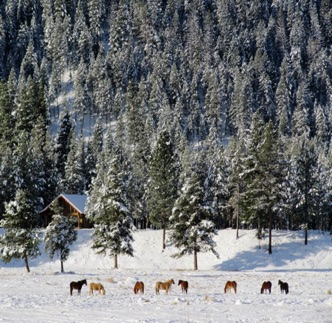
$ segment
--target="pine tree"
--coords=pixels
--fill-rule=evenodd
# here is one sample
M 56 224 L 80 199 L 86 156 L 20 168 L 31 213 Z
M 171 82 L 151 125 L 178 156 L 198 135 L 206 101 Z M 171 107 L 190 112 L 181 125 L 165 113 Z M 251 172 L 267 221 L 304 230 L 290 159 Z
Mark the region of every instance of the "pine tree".
M 91 183 L 93 179 L 96 175 L 96 169 L 97 163 L 103 148 L 103 130 L 101 125 L 98 121 L 94 127 L 93 135 L 89 139 L 87 145 L 84 164 L 84 176 L 86 183 L 85 190 L 89 190 Z
M 61 117 L 60 124 L 56 140 L 55 150 L 54 150 L 56 161 L 56 165 L 58 173 L 60 178 L 63 178 L 65 173 L 65 166 L 70 148 L 70 140 L 73 129 L 72 121 L 67 110 Z
M 65 165 L 65 172 L 64 177 L 61 182 L 62 191 L 68 194 L 83 194 L 85 186 L 84 173 L 84 142 L 82 137 L 76 139 L 73 133 L 72 133 L 68 156 Z
M 149 175 L 147 204 L 149 212 L 149 219 L 153 225 L 161 227 L 163 230 L 163 235 L 162 246 L 165 250 L 166 230 L 177 193 L 177 184 L 176 171 L 177 167 L 174 152 L 174 147 L 168 132 L 164 131 L 160 135 L 155 147 L 152 152 L 148 168 Z
M 14 120 L 12 114 L 15 106 L 13 101 L 10 97 L 10 95 L 7 83 L 0 83 L 0 143 L 2 142 L 6 143 L 6 145 L 10 146 L 13 140 Z
M 231 219 L 228 219 L 229 225 L 233 225 L 233 217 L 235 217 L 236 225 L 236 238 L 239 239 L 239 229 L 241 210 L 242 199 L 242 195 L 244 184 L 241 178 L 242 170 L 243 170 L 242 165 L 244 158 L 245 151 L 243 138 L 238 138 L 229 143 L 227 149 L 229 169 L 228 190 L 230 195 L 229 202 L 227 206 L 234 215 Z
M 15 180 L 15 176 L 13 162 L 13 153 L 12 148 L 4 144 L 0 145 L 0 146 L 0 214 L 0 218 L 2 218 L 5 212 L 5 202 L 9 202 L 10 200 L 14 199 L 16 190 Z
M 309 141 L 304 138 L 299 143 L 299 151 L 296 159 L 297 169 L 297 175 L 296 184 L 299 195 L 297 208 L 297 212 L 300 223 L 299 223 L 303 228 L 305 232 L 305 246 L 308 242 L 308 228 L 316 229 L 317 203 L 318 166 L 317 164 L 318 158 L 315 147 L 315 141 Z
M 4 219 L 0 222 L 2 227 L 5 229 L 5 233 L 0 238 L 0 253 L 4 262 L 9 262 L 14 258 L 23 259 L 28 273 L 30 269 L 28 261 L 29 258 L 35 258 L 40 255 L 39 244 L 40 240 L 39 231 L 37 230 L 38 218 L 37 213 L 34 207 L 34 203 L 29 199 L 26 191 L 22 190 L 18 190 L 13 201 L 6 203 Z
M 213 219 L 213 213 L 211 209 L 204 204 L 204 187 L 203 183 L 204 179 L 194 169 L 192 173 L 188 174 L 179 196 L 175 202 L 170 219 L 170 242 L 176 246 L 180 251 L 173 256 L 176 257 L 180 257 L 187 254 L 194 254 L 194 270 L 198 270 L 198 263 L 197 256 L 199 252 L 203 252 L 212 251 L 218 258 L 218 254 L 215 249 L 216 244 L 213 240 L 213 235 L 217 234 L 216 228 Z
M 46 229 L 44 239 L 45 245 L 45 249 L 50 258 L 53 259 L 55 254 L 59 257 L 61 264 L 61 273 L 65 272 L 64 271 L 64 263 L 68 258 L 70 251 L 70 245 L 77 240 L 77 232 L 75 229 L 75 225 L 72 219 L 69 217 L 64 216 L 63 211 L 60 206 L 55 204 L 52 208 L 54 214 L 51 222 Z
M 107 169 L 103 167 L 105 160 L 101 159 L 99 164 L 97 177 L 93 181 L 93 185 L 88 198 L 88 208 L 87 215 L 89 219 L 94 222 L 94 231 L 92 236 L 93 242 L 92 248 L 99 254 L 114 256 L 114 267 L 118 269 L 118 255 L 125 254 L 133 256 L 133 252 L 132 243 L 133 239 L 132 234 L 132 219 L 127 201 L 126 192 L 126 185 L 125 180 L 126 176 L 123 172 L 120 161 L 120 157 L 116 152 L 112 152 L 107 161 Z M 106 170 L 106 173 L 99 172 Z
M 282 168 L 279 163 L 280 163 L 279 149 L 277 143 L 274 127 L 270 120 L 265 129 L 262 128 L 262 121 L 256 112 L 254 116 L 254 121 L 251 128 L 250 140 L 247 149 L 247 156 L 244 162 L 244 168 L 242 172 L 242 177 L 244 182 L 243 203 L 244 211 L 248 220 L 258 226 L 258 237 L 260 237 L 261 228 L 267 226 L 269 230 L 269 254 L 272 254 L 272 229 L 275 217 L 276 209 L 280 199 L 280 180 L 282 177 Z

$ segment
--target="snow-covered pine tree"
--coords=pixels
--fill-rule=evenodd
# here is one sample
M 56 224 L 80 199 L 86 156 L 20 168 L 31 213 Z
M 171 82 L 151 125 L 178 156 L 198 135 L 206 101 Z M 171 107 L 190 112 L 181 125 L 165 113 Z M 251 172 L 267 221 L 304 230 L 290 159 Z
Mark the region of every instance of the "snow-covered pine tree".
M 70 217 L 64 216 L 63 211 L 58 204 L 54 204 L 52 208 L 54 214 L 51 222 L 46 229 L 44 239 L 45 245 L 45 249 L 50 258 L 53 259 L 55 254 L 59 257 L 61 264 L 61 273 L 65 272 L 63 263 L 67 260 L 70 252 L 70 245 L 77 240 L 77 233 L 74 222 Z
M 243 164 L 242 179 L 245 185 L 244 186 L 242 205 L 244 209 L 244 214 L 248 222 L 257 226 L 259 233 L 263 227 L 269 227 L 269 254 L 272 254 L 272 228 L 278 204 L 280 200 L 280 181 L 283 177 L 282 168 L 280 164 L 279 151 L 276 138 L 276 133 L 271 120 L 264 129 L 262 121 L 258 113 L 255 113 L 253 123 L 251 129 L 250 139 L 247 145 L 247 155 Z
M 38 216 L 35 210 L 33 202 L 29 199 L 26 191 L 22 190 L 18 190 L 16 193 L 15 199 L 5 204 L 5 210 L 4 219 L 0 221 L 0 225 L 5 229 L 4 235 L 0 236 L 0 253 L 4 262 L 9 262 L 14 258 L 23 259 L 28 273 L 30 271 L 28 260 L 30 258 L 35 258 L 40 255 L 39 244 L 41 239 L 37 228 L 38 220 Z
M 213 213 L 211 209 L 204 204 L 204 178 L 199 175 L 194 169 L 192 172 L 187 174 L 186 179 L 182 188 L 180 195 L 176 201 L 170 219 L 170 234 L 169 238 L 171 243 L 180 250 L 180 251 L 172 256 L 176 257 L 180 257 L 187 254 L 194 254 L 194 270 L 198 270 L 198 263 L 197 256 L 199 252 L 203 252 L 212 251 L 217 257 L 219 256 L 216 250 L 215 251 L 216 244 L 213 240 L 213 236 L 217 234 L 216 226 L 213 221 Z
M 120 156 L 114 151 L 106 158 L 100 158 L 98 165 L 98 172 L 96 177 L 93 181 L 91 191 L 89 192 L 87 217 L 94 223 L 93 242 L 92 248 L 99 254 L 114 256 L 114 267 L 118 269 L 118 255 L 125 254 L 133 256 L 133 252 L 132 243 L 133 239 L 132 234 L 132 219 L 127 202 L 126 191 L 126 184 L 124 181 L 126 177 L 121 167 Z M 105 167 L 106 159 L 108 167 Z M 99 173 L 105 171 L 107 173 Z
M 297 208 L 297 212 L 298 218 L 305 231 L 305 245 L 307 245 L 308 239 L 308 229 L 316 229 L 316 218 L 318 207 L 317 203 L 318 179 L 318 159 L 315 140 L 309 140 L 303 137 L 298 141 L 299 149 L 296 159 L 297 171 L 296 184 L 299 196 Z
M 68 154 L 70 150 L 70 144 L 71 134 L 73 130 L 73 124 L 68 111 L 65 111 L 63 115 L 61 115 L 60 125 L 56 139 L 56 142 L 54 150 L 56 161 L 56 165 L 58 173 L 60 178 L 63 178 L 65 173 L 65 164 L 67 160 Z
M 149 163 L 149 178 L 147 196 L 147 202 L 149 213 L 149 219 L 153 225 L 163 228 L 163 233 L 162 248 L 165 249 L 166 245 L 166 230 L 176 197 L 177 191 L 176 165 L 174 155 L 174 149 L 168 131 L 163 131 L 160 135 L 155 147 L 153 150 Z
M 83 194 L 85 186 L 84 173 L 84 167 L 83 163 L 84 159 L 84 151 L 83 147 L 84 143 L 82 136 L 76 140 L 74 134 L 72 134 L 71 142 L 67 160 L 65 164 L 65 175 L 61 182 L 62 191 L 68 194 Z
M 227 188 L 229 192 L 229 200 L 226 206 L 230 209 L 232 216 L 227 220 L 229 221 L 228 225 L 233 226 L 233 221 L 235 218 L 236 234 L 236 238 L 239 239 L 239 229 L 241 209 L 241 194 L 243 190 L 243 182 L 241 178 L 243 156 L 245 152 L 244 147 L 244 143 L 243 138 L 239 137 L 239 138 L 233 140 L 228 144 L 227 149 L 228 162 L 229 174 L 228 179 Z

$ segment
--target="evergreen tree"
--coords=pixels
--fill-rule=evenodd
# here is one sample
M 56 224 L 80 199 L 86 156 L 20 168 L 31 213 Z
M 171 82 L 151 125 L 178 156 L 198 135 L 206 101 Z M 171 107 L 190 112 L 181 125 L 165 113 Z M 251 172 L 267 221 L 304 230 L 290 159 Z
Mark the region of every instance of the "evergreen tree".
M 177 184 L 176 171 L 177 167 L 174 152 L 174 147 L 168 132 L 164 131 L 160 135 L 155 147 L 152 152 L 148 168 L 149 175 L 147 203 L 149 212 L 149 219 L 152 224 L 163 229 L 163 233 L 162 248 L 165 249 L 166 245 L 165 243 L 166 239 L 166 230 L 177 193 Z
M 73 129 L 72 121 L 67 110 L 61 117 L 60 124 L 56 140 L 55 151 L 54 150 L 56 161 L 56 165 L 58 173 L 60 178 L 63 178 L 65 173 L 65 166 L 70 148 L 70 140 Z
M 37 230 L 38 218 L 33 202 L 29 199 L 26 191 L 22 190 L 18 190 L 13 201 L 6 203 L 4 219 L 0 222 L 2 227 L 5 229 L 5 233 L 0 238 L 0 253 L 4 262 L 9 262 L 14 258 L 23 259 L 28 273 L 30 272 L 29 261 L 28 263 L 29 258 L 35 258 L 41 254 L 38 246 L 40 241 L 39 231 Z
M 233 219 L 235 216 L 236 226 L 236 238 L 239 239 L 239 229 L 241 210 L 242 198 L 242 194 L 244 189 L 244 185 L 243 181 L 241 177 L 243 168 L 242 165 L 244 158 L 245 153 L 244 146 L 243 138 L 238 138 L 229 143 L 227 148 L 229 173 L 228 185 L 228 189 L 230 196 L 227 206 L 230 210 L 228 211 L 234 215 L 228 220 L 229 224 L 227 225 L 233 226 Z
M 296 186 L 299 194 L 298 199 L 297 212 L 299 223 L 303 228 L 305 232 L 305 245 L 308 243 L 308 229 L 316 229 L 317 204 L 318 178 L 318 163 L 317 165 L 318 158 L 315 147 L 315 141 L 309 141 L 304 138 L 299 143 L 299 151 L 296 159 L 297 173 Z
M 7 83 L 0 83 L 0 143 L 6 143 L 9 147 L 12 143 L 13 139 L 14 119 L 12 114 L 15 106 L 13 101 L 10 97 L 10 95 Z
M 68 194 L 83 194 L 85 186 L 84 173 L 84 142 L 82 138 L 76 139 L 73 133 L 72 133 L 70 146 L 69 151 L 65 165 L 65 172 L 64 177 L 61 182 L 62 191 Z
M 180 195 L 175 202 L 170 219 L 170 242 L 176 246 L 180 251 L 173 256 L 180 257 L 187 254 L 194 254 L 194 270 L 198 270 L 198 261 L 197 257 L 199 252 L 203 252 L 212 251 L 217 257 L 218 255 L 215 249 L 216 244 L 213 240 L 213 235 L 217 234 L 216 228 L 213 219 L 213 213 L 210 207 L 207 207 L 204 203 L 204 180 L 194 169 L 192 173 L 188 174 L 185 182 L 181 190 Z
M 61 264 L 61 273 L 65 272 L 64 271 L 64 263 L 68 258 L 70 251 L 70 245 L 77 240 L 77 233 L 74 222 L 71 218 L 64 216 L 63 211 L 60 206 L 55 204 L 52 209 L 54 213 L 51 223 L 48 226 L 45 231 L 44 241 L 45 243 L 45 249 L 50 258 L 53 259 L 55 254 L 59 257 Z
M 242 172 L 245 183 L 244 191 L 242 195 L 244 197 L 243 204 L 245 212 L 249 215 L 248 220 L 255 223 L 258 228 L 258 237 L 260 237 L 262 227 L 268 226 L 269 231 L 269 254 L 272 254 L 272 230 L 274 223 L 278 205 L 280 198 L 280 178 L 282 178 L 282 168 L 280 163 L 279 149 L 277 143 L 276 134 L 271 120 L 263 131 L 261 121 L 255 113 L 250 140 L 247 150 L 247 156 L 244 163 L 244 168 Z
M 0 147 L 0 218 L 2 218 L 5 212 L 5 203 L 11 201 L 15 196 L 16 187 L 15 184 L 15 176 L 13 162 L 13 152 L 11 148 L 3 144 Z
M 97 163 L 103 148 L 103 130 L 99 122 L 97 122 L 94 127 L 93 135 L 89 139 L 87 145 L 84 164 L 84 177 L 86 182 L 85 189 L 89 191 L 91 183 L 96 174 Z
M 114 267 L 118 269 L 118 255 L 123 254 L 133 256 L 133 252 L 132 243 L 133 239 L 132 234 L 132 219 L 127 201 L 126 192 L 126 183 L 124 182 L 126 177 L 121 166 L 120 157 L 116 152 L 112 152 L 107 161 L 107 170 L 103 167 L 105 160 L 101 159 L 99 164 L 97 177 L 93 181 L 92 189 L 89 193 L 88 209 L 87 214 L 88 218 L 94 222 L 94 231 L 92 236 L 93 242 L 92 248 L 99 254 L 114 256 Z M 99 172 L 106 170 L 106 173 Z

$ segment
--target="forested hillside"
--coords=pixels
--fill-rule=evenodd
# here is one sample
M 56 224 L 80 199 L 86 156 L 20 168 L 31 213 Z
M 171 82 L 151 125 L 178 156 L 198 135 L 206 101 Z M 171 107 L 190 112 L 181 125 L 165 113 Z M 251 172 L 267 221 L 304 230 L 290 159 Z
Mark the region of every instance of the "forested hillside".
M 252 0 L 248 1 L 208 0 L 86 0 L 1 0 L 0 8 L 0 217 L 19 212 L 19 206 L 28 202 L 36 213 L 51 202 L 59 193 L 88 194 L 89 216 L 102 224 L 109 209 L 120 205 L 115 213 L 125 226 L 133 219 L 136 226 L 172 227 L 181 236 L 188 226 L 212 235 L 214 228 L 237 227 L 298 229 L 304 227 L 331 231 L 332 171 L 331 131 L 332 127 L 332 2 L 328 0 Z M 9 201 L 17 201 L 16 210 Z

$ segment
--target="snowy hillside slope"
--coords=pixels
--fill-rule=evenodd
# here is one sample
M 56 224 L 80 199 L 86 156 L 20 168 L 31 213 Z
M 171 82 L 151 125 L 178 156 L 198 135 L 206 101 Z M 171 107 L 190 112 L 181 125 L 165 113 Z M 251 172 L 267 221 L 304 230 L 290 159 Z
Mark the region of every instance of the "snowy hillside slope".
M 271 271 L 332 270 L 332 237 L 328 232 L 310 231 L 308 245 L 304 245 L 303 231 L 273 231 L 271 256 L 267 253 L 268 237 L 260 241 L 260 249 L 259 243 L 255 236 L 256 230 L 240 230 L 239 239 L 236 239 L 236 230 L 226 229 L 219 231 L 215 239 L 217 246 L 216 250 L 219 254 L 219 260 L 213 253 L 198 253 L 198 270 L 207 270 L 236 271 L 262 270 Z M 193 270 L 193 256 L 189 255 L 178 259 L 171 257 L 178 250 L 174 247 L 169 245 L 162 252 L 162 230 L 136 230 L 134 234 L 134 257 L 120 255 L 118 259 L 120 269 L 133 269 L 138 268 L 148 270 Z M 64 264 L 65 271 L 75 271 L 79 268 L 86 270 L 103 270 L 112 269 L 114 261 L 111 257 L 98 255 L 91 248 L 91 239 L 92 229 L 80 229 L 78 233 L 78 239 L 71 247 L 71 251 L 68 259 Z M 43 256 L 30 260 L 31 271 L 37 266 L 45 270 L 60 271 L 60 262 L 56 259 L 50 260 L 45 253 L 43 244 L 40 248 Z M 16 260 L 8 264 L 0 263 L 0 267 L 20 267 L 24 270 L 23 260 Z

